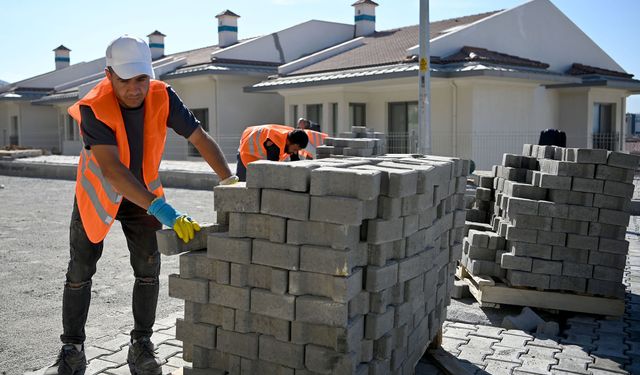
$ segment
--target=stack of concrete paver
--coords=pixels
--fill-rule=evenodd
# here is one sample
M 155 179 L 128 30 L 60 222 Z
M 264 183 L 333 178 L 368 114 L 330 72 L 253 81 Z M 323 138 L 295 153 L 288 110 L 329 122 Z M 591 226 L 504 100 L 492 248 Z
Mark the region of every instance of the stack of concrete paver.
M 185 318 L 177 320 L 176 337 L 183 342 L 185 360 L 192 362 L 192 368 L 185 368 L 185 374 L 251 373 L 260 374 L 410 374 L 429 343 L 441 328 L 449 302 L 456 260 L 460 257 L 465 215 L 462 208 L 468 160 L 431 157 L 346 158 L 282 163 L 259 161 L 249 165 L 246 183 L 214 188 L 215 206 L 219 219 L 228 222 L 210 227 L 206 249 L 181 254 L 179 275 L 170 275 L 169 295 L 185 300 Z
M 550 146 L 524 145 L 523 155 L 504 154 L 502 165 L 493 167 L 496 208 L 492 223 L 494 231 L 507 240 L 505 253 L 496 252 L 500 257 L 500 266 L 507 271 L 505 276 L 512 286 L 523 286 L 546 290 L 568 291 L 608 297 L 624 298 L 622 279 L 628 247 L 625 234 L 629 218 L 628 210 L 633 192 L 633 176 L 640 157 L 623 153 L 604 150 L 565 148 Z M 476 232 L 466 238 L 470 249 L 482 240 L 475 240 Z M 490 255 L 482 253 L 488 259 Z
M 353 126 L 351 132 L 341 132 L 338 137 L 326 137 L 323 145 L 316 148 L 316 154 L 318 159 L 327 158 L 333 156 L 346 156 L 367 157 L 384 154 L 386 146 L 386 137 L 384 133 L 374 131 L 363 126 Z
M 494 202 L 495 196 L 493 188 L 493 184 L 494 176 L 485 172 L 476 172 L 473 176 L 474 189 L 470 189 L 470 199 L 468 203 L 467 220 L 472 222 L 489 223 L 494 212 Z

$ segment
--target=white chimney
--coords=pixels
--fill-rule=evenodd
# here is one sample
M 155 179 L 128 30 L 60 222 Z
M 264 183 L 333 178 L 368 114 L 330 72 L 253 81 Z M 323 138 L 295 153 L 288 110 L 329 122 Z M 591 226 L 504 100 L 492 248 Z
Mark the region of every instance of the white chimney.
M 218 43 L 219 47 L 226 47 L 237 43 L 238 39 L 238 33 L 237 20 L 240 16 L 234 13 L 229 10 L 226 10 L 215 16 L 218 18 Z
M 160 32 L 156 30 L 152 33 L 148 35 L 149 40 L 148 44 L 151 52 L 152 60 L 160 58 L 164 56 L 164 41 L 165 35 Z
M 55 69 L 57 70 L 65 68 L 70 65 L 70 51 L 72 51 L 63 45 L 60 46 L 53 50 L 55 58 Z
M 373 1 L 369 0 L 359 0 L 352 4 L 355 9 L 355 15 L 354 19 L 355 27 L 355 37 L 366 36 L 375 33 L 375 7 L 379 5 Z

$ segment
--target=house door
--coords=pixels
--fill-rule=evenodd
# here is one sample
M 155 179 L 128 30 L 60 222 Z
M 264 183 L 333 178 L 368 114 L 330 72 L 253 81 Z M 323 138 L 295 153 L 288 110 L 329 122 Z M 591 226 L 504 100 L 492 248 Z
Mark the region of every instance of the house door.
M 389 112 L 388 131 L 388 153 L 413 153 L 417 152 L 418 131 L 418 103 L 417 102 L 403 102 L 389 103 L 388 114 Z
M 12 145 L 19 145 L 19 141 L 18 122 L 18 116 L 11 116 L 11 131 L 9 139 L 9 144 Z
M 613 151 L 618 150 L 619 136 L 615 128 L 615 104 L 599 103 L 594 103 L 593 109 L 592 138 L 592 148 L 605 149 Z

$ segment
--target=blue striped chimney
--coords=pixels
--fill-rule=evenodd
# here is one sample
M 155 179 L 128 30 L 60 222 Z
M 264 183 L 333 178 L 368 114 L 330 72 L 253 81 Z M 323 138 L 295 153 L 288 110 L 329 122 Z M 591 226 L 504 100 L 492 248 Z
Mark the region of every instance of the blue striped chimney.
M 354 24 L 355 22 L 355 37 L 366 36 L 375 33 L 375 7 L 379 5 L 375 2 L 370 0 L 359 0 L 352 4 L 355 9 Z
M 63 45 L 60 46 L 53 50 L 55 58 L 55 69 L 57 70 L 65 68 L 70 65 L 70 51 L 72 51 Z
M 164 56 L 164 41 L 165 35 L 160 32 L 156 30 L 154 32 L 148 35 L 147 34 L 149 42 L 148 42 L 151 53 L 152 59 L 153 60 L 160 58 Z
M 229 10 L 226 10 L 215 16 L 218 20 L 218 43 L 219 47 L 226 47 L 237 43 L 238 39 L 238 31 L 237 20 L 240 16 L 234 13 Z

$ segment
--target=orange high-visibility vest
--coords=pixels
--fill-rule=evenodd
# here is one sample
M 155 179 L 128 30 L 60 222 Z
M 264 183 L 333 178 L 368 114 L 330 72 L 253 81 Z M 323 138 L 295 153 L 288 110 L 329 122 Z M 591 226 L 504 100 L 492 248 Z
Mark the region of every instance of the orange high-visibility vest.
M 307 129 L 303 129 L 307 135 L 309 139 L 308 145 L 303 149 L 299 151 L 299 156 L 300 154 L 301 159 L 316 159 L 316 148 L 319 146 L 324 144 L 324 140 L 328 135 L 328 134 Z
M 84 229 L 91 242 L 98 243 L 104 239 L 113 223 L 123 198 L 105 178 L 97 161 L 91 151 L 83 147 L 77 169 L 76 186 L 76 198 Z M 143 156 L 142 161 L 142 176 L 147 189 L 159 198 L 164 196 L 163 190 L 159 177 L 159 168 L 166 140 L 166 126 L 169 113 L 169 100 L 166 84 L 160 81 L 151 80 L 149 90 L 144 102 Z M 130 155 L 127 135 L 120 107 L 109 80 L 105 78 L 80 100 L 68 108 L 68 113 L 81 125 L 80 105 L 90 106 L 95 117 L 113 130 L 116 138 L 120 161 L 128 168 L 130 164 Z
M 243 131 L 238 150 L 241 160 L 245 166 L 254 161 L 267 159 L 267 153 L 264 144 L 267 139 L 274 143 L 280 149 L 279 161 L 287 160 L 289 156 L 286 152 L 286 143 L 288 134 L 295 129 L 284 125 L 268 124 L 248 127 Z

